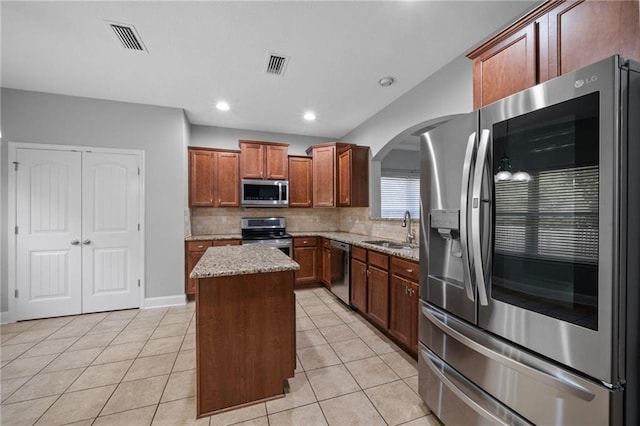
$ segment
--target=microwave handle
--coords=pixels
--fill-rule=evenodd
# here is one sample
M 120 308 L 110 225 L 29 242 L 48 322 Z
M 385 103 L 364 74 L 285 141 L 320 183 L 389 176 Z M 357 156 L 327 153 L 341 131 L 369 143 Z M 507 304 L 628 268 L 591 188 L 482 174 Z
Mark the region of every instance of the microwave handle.
M 478 298 L 481 306 L 488 306 L 488 301 L 486 283 L 486 278 L 484 273 L 481 243 L 481 227 L 480 214 L 482 203 L 481 195 L 483 175 L 486 164 L 488 151 L 489 137 L 490 131 L 484 128 L 481 132 L 480 141 L 476 161 L 473 180 L 471 222 L 472 246 L 475 276 L 478 290 Z

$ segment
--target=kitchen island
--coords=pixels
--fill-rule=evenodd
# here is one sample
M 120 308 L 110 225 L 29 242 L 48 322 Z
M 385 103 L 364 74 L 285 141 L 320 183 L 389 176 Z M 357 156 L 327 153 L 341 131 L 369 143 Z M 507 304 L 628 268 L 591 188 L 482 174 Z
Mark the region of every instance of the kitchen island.
M 295 314 L 294 271 L 300 268 L 298 264 L 279 250 L 255 244 L 244 246 L 209 247 L 192 272 L 191 277 L 197 279 L 196 300 L 197 407 L 197 416 L 201 417 L 245 405 L 284 396 L 284 380 L 294 376 L 295 364 Z

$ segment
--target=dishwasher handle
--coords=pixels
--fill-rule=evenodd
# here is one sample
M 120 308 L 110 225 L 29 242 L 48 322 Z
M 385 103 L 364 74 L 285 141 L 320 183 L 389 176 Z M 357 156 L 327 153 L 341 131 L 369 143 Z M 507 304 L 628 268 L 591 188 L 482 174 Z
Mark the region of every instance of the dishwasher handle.
M 344 251 L 349 252 L 351 251 L 351 245 L 339 241 L 333 240 L 331 240 L 330 243 L 331 247 L 336 248 L 337 248 Z

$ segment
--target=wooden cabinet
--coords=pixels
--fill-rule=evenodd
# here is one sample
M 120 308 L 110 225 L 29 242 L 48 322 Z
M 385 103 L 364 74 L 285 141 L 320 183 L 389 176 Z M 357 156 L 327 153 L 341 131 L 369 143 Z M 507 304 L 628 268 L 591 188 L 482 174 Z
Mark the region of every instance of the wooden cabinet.
M 362 312 L 367 312 L 367 275 L 366 250 L 352 245 L 351 258 L 351 305 L 355 308 Z
M 312 207 L 312 158 L 300 156 L 289 156 L 288 160 L 289 162 L 289 207 Z
M 211 240 L 191 241 L 185 242 L 185 292 L 188 298 L 191 299 L 195 296 L 197 280 L 189 277 L 190 273 L 209 247 L 231 245 L 240 245 L 242 240 L 232 239 L 228 239 L 226 240 Z
M 261 179 L 288 180 L 288 144 L 281 143 L 241 140 L 239 142 L 241 154 L 240 157 L 240 170 L 242 178 L 251 179 Z
M 312 148 L 313 163 L 312 172 L 313 207 L 335 207 L 336 179 L 336 149 L 335 145 L 330 145 L 326 146 L 320 146 Z
M 326 144 L 314 145 L 306 151 L 313 156 L 313 172 L 312 182 L 314 207 L 335 207 L 339 206 L 368 207 L 369 202 L 368 197 L 368 167 L 369 161 L 368 156 L 369 148 L 340 142 L 332 142 Z
M 547 13 L 548 19 L 548 59 L 549 79 L 578 69 L 617 53 L 628 59 L 640 60 L 640 17 L 638 0 L 630 1 L 570 1 L 561 3 Z
M 293 239 L 294 250 L 293 258 L 300 266 L 299 270 L 295 272 L 295 285 L 301 284 L 314 283 L 318 281 L 319 260 L 317 242 L 317 237 L 297 237 Z
M 239 185 L 239 151 L 234 151 L 200 148 L 189 148 L 189 207 L 236 207 L 240 206 Z
M 620 1 L 581 0 L 577 1 L 550 1 L 546 2 L 471 52 L 466 56 L 474 61 L 474 107 L 478 108 L 544 81 L 588 65 L 615 54 L 619 54 L 628 59 L 640 60 L 640 17 L 638 0 Z
M 368 207 L 369 203 L 369 184 L 368 186 L 369 164 L 369 148 L 362 146 L 353 146 L 353 145 L 338 154 L 338 169 L 339 173 L 338 180 L 338 205 L 342 207 Z
M 537 57 L 535 24 L 532 23 L 501 40 L 474 59 L 473 70 L 474 108 L 486 105 L 537 84 Z
M 330 240 L 323 238 L 322 241 L 322 281 L 326 288 L 330 289 L 331 285 L 331 267 L 332 265 Z
M 418 274 L 418 265 L 412 262 L 393 257 L 391 261 L 390 296 L 390 311 L 389 332 L 406 346 L 416 353 L 418 344 L 419 293 Z
M 388 264 L 389 256 L 381 253 L 369 250 L 367 253 L 368 267 L 367 277 L 368 281 L 367 286 L 367 313 L 371 319 L 385 329 L 388 328 L 389 316 L 389 281 Z

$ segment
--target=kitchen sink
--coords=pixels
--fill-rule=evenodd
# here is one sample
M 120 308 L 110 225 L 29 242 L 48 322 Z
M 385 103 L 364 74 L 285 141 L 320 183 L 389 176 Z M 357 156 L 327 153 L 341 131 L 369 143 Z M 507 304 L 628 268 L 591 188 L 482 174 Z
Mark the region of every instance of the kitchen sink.
M 417 244 L 411 244 L 411 243 L 383 240 L 372 240 L 368 241 L 363 241 L 363 243 L 375 245 L 382 247 L 393 249 L 404 249 L 417 248 Z

